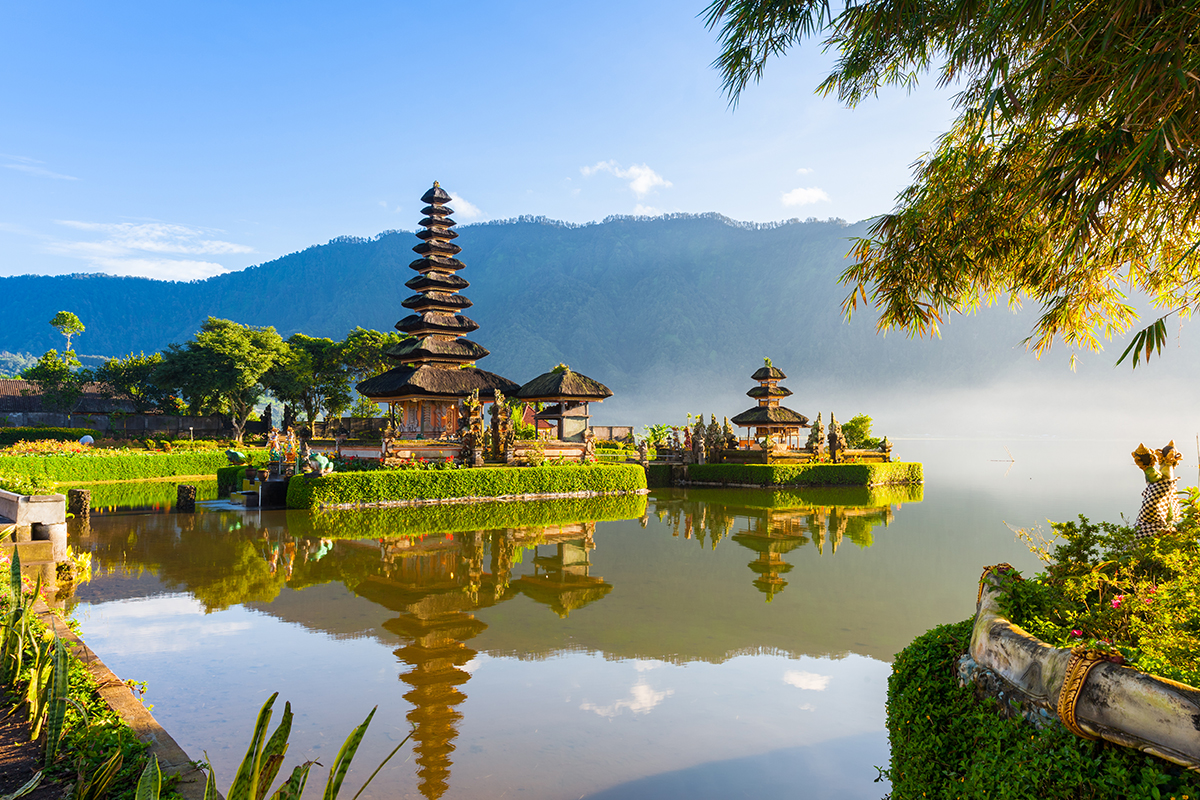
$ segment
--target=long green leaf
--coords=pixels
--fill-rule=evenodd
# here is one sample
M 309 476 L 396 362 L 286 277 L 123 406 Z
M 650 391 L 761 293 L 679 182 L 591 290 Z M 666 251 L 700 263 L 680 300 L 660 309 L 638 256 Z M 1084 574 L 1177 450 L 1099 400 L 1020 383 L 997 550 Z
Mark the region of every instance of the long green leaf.
M 284 711 L 281 717 L 280 724 L 268 740 L 262 754 L 262 761 L 255 800 L 261 800 L 266 795 L 280 768 L 287 750 L 293 718 L 290 702 L 286 702 Z
M 271 800 L 300 800 L 304 790 L 311 767 L 315 762 L 310 761 L 296 767 L 287 781 L 271 796 Z
M 159 800 L 161 789 L 161 772 L 157 757 L 152 755 L 145 767 L 139 779 L 135 794 L 135 800 Z
M 415 726 L 410 732 L 376 768 L 375 770 L 351 800 L 356 800 L 369 785 L 386 764 L 414 734 L 416 730 Z
M 86 779 L 81 775 L 77 784 L 76 800 L 98 800 L 106 794 L 109 786 L 123 765 L 123 755 L 118 748 L 107 761 L 96 770 L 91 777 Z
M 221 800 L 221 799 L 216 787 L 215 772 L 209 761 L 205 786 L 203 800 Z M 207 753 L 205 751 L 205 760 L 208 761 Z
M 60 637 L 55 637 L 55 646 L 52 683 L 49 705 L 47 711 L 47 739 L 44 765 L 48 767 L 53 763 L 63 731 L 68 701 L 69 659 L 65 645 Z
M 261 709 L 256 724 L 252 741 L 230 788 L 227 800 L 257 800 L 257 786 L 261 761 L 261 753 L 266 733 L 272 714 L 272 706 L 278 695 L 277 691 L 269 697 Z
M 349 735 L 338 754 L 335 763 L 331 768 L 323 795 L 323 800 L 335 800 L 354 756 L 377 709 L 377 705 L 368 715 L 364 722 Z
M 0 796 L 0 800 L 16 800 L 32 792 L 40 783 L 44 776 L 43 771 L 37 771 L 28 782 L 12 793 Z
M 19 548 L 14 546 L 12 552 L 12 560 L 10 570 L 10 587 L 13 597 L 19 602 L 21 595 L 21 590 L 22 586 L 21 579 L 21 566 L 20 561 Z

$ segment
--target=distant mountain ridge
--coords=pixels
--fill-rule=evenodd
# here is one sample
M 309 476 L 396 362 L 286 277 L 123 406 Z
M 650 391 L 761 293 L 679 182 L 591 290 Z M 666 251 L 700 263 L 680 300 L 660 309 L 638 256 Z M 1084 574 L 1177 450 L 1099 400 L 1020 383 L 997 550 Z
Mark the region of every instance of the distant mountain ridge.
M 837 284 L 853 237 L 865 235 L 867 224 L 815 220 L 765 224 L 739 223 L 717 214 L 677 214 L 658 217 L 613 217 L 599 223 L 578 225 L 531 217 L 457 227 L 473 307 L 465 312 L 482 326 L 472 337 L 493 353 L 479 365 L 522 383 L 562 361 L 622 392 L 660 386 L 685 377 L 743 381 L 769 355 L 798 382 L 808 375 L 875 381 L 938 375 L 968 382 L 1028 356 L 1016 345 L 1027 332 L 1028 322 L 995 309 L 933 341 L 910 342 L 901 335 L 877 336 L 869 314 L 846 324 L 840 306 L 847 289 Z M 46 322 L 61 308 L 76 312 L 88 328 L 75 344 L 80 353 L 114 355 L 157 350 L 190 337 L 210 314 L 248 324 L 273 326 L 285 337 L 295 332 L 340 338 L 356 326 L 387 330 L 409 312 L 402 308 L 416 237 L 409 231 L 388 231 L 371 238 L 343 237 L 256 266 L 192 283 L 96 275 L 0 277 L 1 350 L 39 354 L 63 341 Z

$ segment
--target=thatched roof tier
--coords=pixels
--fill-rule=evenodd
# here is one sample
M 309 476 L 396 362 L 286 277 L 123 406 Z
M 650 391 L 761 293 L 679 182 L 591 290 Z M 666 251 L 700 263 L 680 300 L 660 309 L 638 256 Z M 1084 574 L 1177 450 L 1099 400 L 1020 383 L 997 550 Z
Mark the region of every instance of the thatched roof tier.
M 419 231 L 415 234 L 418 238 L 426 241 L 442 239 L 446 240 L 453 239 L 458 237 L 458 233 L 445 227 L 440 226 L 435 228 L 431 227 L 424 230 Z
M 778 386 L 773 386 L 762 385 L 752 388 L 745 394 L 752 398 L 781 398 L 793 395 L 792 391 L 784 387 Z
M 550 402 L 566 400 L 581 401 L 601 401 L 605 398 L 612 396 L 612 391 L 601 383 L 581 374 L 573 372 L 565 367 L 540 375 L 522 386 L 516 392 L 517 397 L 528 402 Z
M 450 335 L 460 335 L 469 333 L 479 328 L 479 324 L 465 316 L 456 314 L 444 314 L 433 312 L 411 315 L 399 321 L 395 326 L 397 330 L 415 335 L 423 335 L 431 333 Z
M 751 377 L 754 380 L 762 381 L 773 380 L 779 380 L 786 379 L 786 374 L 781 370 L 773 366 L 764 366 L 755 371 Z
M 560 576 L 534 575 L 520 578 L 513 582 L 512 586 L 533 600 L 548 606 L 561 618 L 566 618 L 570 611 L 578 609 L 603 598 L 613 589 L 612 585 L 597 577 L 566 575 Z
M 420 213 L 428 217 L 445 217 L 455 212 L 448 206 L 438 206 L 430 205 L 421 209 Z
M 413 260 L 408 267 L 423 274 L 431 271 L 454 272 L 465 268 L 465 264 L 456 258 L 440 257 L 428 257 Z
M 386 350 L 384 355 L 402 362 L 408 362 L 432 360 L 450 362 L 471 362 L 485 357 L 490 354 L 487 349 L 477 343 L 461 338 L 450 340 L 432 336 L 408 338 Z
M 455 292 L 468 287 L 470 285 L 468 281 L 454 274 L 432 271 L 410 279 L 405 283 L 406 287 L 418 292 L 429 291 L 438 291 Z
M 425 193 L 420 199 L 421 201 L 431 205 L 441 205 L 452 201 L 450 196 L 436 181 L 432 188 Z
M 469 307 L 474 303 L 463 295 L 432 291 L 428 292 L 411 296 L 402 301 L 402 306 L 418 312 L 429 310 L 443 309 L 451 312 Z
M 419 255 L 454 256 L 461 252 L 461 247 L 453 244 L 433 240 L 428 241 L 423 241 L 411 249 Z
M 441 227 L 442 228 L 449 228 L 458 224 L 447 216 L 439 215 L 431 215 L 423 218 L 419 221 L 418 225 L 422 227 L 431 228 Z M 447 208 L 435 209 L 440 212 L 450 212 Z
M 516 383 L 500 376 L 474 367 L 448 368 L 431 365 L 422 365 L 415 367 L 398 367 L 359 383 L 356 388 L 363 395 L 377 402 L 388 402 L 401 399 L 422 397 L 435 398 L 460 398 L 468 396 L 473 390 L 478 390 L 481 398 L 494 398 L 496 389 L 509 396 L 519 388 Z
M 739 426 L 748 427 L 810 427 L 808 418 L 801 414 L 785 407 L 760 407 L 750 409 L 732 417 L 730 421 Z

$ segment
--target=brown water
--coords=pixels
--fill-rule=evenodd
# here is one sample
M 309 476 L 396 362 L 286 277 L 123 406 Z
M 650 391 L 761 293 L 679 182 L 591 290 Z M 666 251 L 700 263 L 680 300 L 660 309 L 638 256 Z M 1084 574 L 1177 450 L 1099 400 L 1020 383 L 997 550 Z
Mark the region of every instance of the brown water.
M 1085 512 L 1102 519 L 1135 510 L 1139 485 L 1108 459 L 1121 444 L 1026 444 L 1014 466 L 999 443 L 910 443 L 927 465 L 927 486 L 914 492 L 660 490 L 648 497 L 594 506 L 554 504 L 429 513 L 365 511 L 329 515 L 208 509 L 195 515 L 148 513 L 96 515 L 74 541 L 94 554 L 98 576 L 80 590 L 75 614 L 89 643 L 121 677 L 147 681 L 155 715 L 194 758 L 206 753 L 225 789 L 242 758 L 259 706 L 274 691 L 297 713 L 287 765 L 312 758 L 328 767 L 347 733 L 375 706 L 379 708 L 344 789 L 347 799 L 404 735 L 415 733 L 363 797 L 698 798 L 782 796 L 879 798 L 889 790 L 874 767 L 888 763 L 884 708 L 890 657 L 924 629 L 970 616 L 980 567 L 1005 560 L 1027 569 L 1036 564 L 1004 523 L 1026 525 Z M 1081 446 L 1096 451 L 1088 481 L 1063 487 L 1064 468 L 1077 463 Z M 317 767 L 308 794 L 323 788 L 325 770 Z

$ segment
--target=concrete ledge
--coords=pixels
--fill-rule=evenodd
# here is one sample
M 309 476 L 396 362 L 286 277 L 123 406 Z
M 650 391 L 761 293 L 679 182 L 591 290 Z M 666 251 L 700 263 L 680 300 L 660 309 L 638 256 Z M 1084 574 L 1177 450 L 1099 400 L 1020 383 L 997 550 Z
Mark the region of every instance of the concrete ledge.
M 69 648 L 86 666 L 97 686 L 99 694 L 114 712 L 133 729 L 138 738 L 149 746 L 149 752 L 157 757 L 160 767 L 165 774 L 179 774 L 179 782 L 175 790 L 187 800 L 203 800 L 206 780 L 205 772 L 194 767 L 189 757 L 139 700 L 135 698 L 130 688 L 110 670 L 40 597 L 32 607 L 38 617 L 60 637 Z
M 66 522 L 66 498 L 63 494 L 29 496 L 18 494 L 0 489 L 0 516 L 21 527 L 37 524 L 59 524 Z

